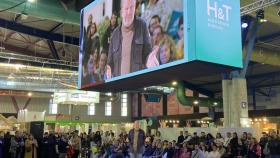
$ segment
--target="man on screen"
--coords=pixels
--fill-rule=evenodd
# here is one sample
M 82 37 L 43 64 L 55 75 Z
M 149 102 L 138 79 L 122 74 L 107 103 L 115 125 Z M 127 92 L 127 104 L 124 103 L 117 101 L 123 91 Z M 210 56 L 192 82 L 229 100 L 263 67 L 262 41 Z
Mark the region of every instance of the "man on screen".
M 145 68 L 145 66 L 150 67 L 160 65 L 156 57 L 159 50 L 157 46 L 152 51 L 148 29 L 145 22 L 141 19 L 135 16 L 135 12 L 136 0 L 122 0 L 121 9 L 122 23 L 117 27 L 113 33 L 109 49 L 108 57 L 107 76 L 109 78 L 118 76 L 126 74 L 140 70 Z

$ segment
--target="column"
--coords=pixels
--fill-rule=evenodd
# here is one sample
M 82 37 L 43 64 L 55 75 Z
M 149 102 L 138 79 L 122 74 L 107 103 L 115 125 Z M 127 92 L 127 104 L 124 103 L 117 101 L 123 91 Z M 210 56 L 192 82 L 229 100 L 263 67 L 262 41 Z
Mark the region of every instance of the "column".
M 231 80 L 223 80 L 222 84 L 223 88 L 223 99 L 224 119 L 224 127 L 233 128 L 243 127 L 247 127 L 249 126 L 248 115 L 248 107 L 247 88 L 246 79 L 240 78 L 234 78 Z

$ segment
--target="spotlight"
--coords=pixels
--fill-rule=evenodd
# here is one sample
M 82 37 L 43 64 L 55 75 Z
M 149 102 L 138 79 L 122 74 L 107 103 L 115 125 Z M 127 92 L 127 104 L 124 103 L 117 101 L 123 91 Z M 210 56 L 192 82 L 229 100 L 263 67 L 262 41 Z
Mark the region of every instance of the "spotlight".
M 174 86 L 176 86 L 178 83 L 175 81 L 173 81 L 172 84 Z
M 28 2 L 33 3 L 37 0 L 28 0 Z
M 30 92 L 27 94 L 30 98 L 32 95 L 32 93 Z
M 216 102 L 214 102 L 214 106 L 217 106 L 219 104 Z
M 262 19 L 264 19 L 264 11 L 265 10 L 261 9 L 256 12 L 257 16 L 257 18 Z
M 199 102 L 197 100 L 193 102 L 195 106 L 196 105 L 200 103 Z
M 260 19 L 260 22 L 263 23 L 268 22 L 268 20 L 266 19 Z
M 243 27 L 244 29 L 248 27 L 248 23 L 247 22 L 243 22 L 245 23 L 242 23 L 241 27 L 242 25 L 242 29 Z
M 19 70 L 24 67 L 23 65 L 19 64 L 15 64 L 14 66 L 16 70 Z
M 259 21 L 259 22 L 263 23 L 269 21 L 265 19 L 264 10 L 262 9 L 258 10 L 256 13 L 257 15 L 256 16 Z
M 250 20 L 251 22 L 251 17 L 247 16 L 242 16 L 241 19 L 241 27 L 244 29 L 248 27 L 249 25 Z

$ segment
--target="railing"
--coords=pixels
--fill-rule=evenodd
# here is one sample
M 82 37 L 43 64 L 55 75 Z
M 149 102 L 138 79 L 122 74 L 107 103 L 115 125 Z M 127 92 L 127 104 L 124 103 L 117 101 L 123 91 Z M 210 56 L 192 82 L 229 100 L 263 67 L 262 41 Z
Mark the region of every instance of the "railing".
M 43 63 L 49 64 L 61 66 L 67 66 L 77 68 L 78 66 L 78 62 L 72 62 L 64 60 L 60 60 L 52 59 L 37 57 L 23 55 L 11 53 L 4 52 L 0 52 L 0 58 L 2 58 L 10 60 L 15 60 L 26 61 L 40 63 L 45 64 Z

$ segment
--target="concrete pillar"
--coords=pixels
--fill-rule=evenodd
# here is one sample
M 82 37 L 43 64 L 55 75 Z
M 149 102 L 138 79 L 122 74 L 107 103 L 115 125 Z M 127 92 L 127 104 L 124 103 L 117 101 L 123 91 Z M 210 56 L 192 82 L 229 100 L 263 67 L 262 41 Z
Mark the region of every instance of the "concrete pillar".
M 224 127 L 232 128 L 245 127 L 249 127 L 248 111 L 248 107 L 247 88 L 246 79 L 240 78 L 235 78 L 231 80 L 224 80 L 222 81 L 223 93 L 223 101 L 224 121 Z

